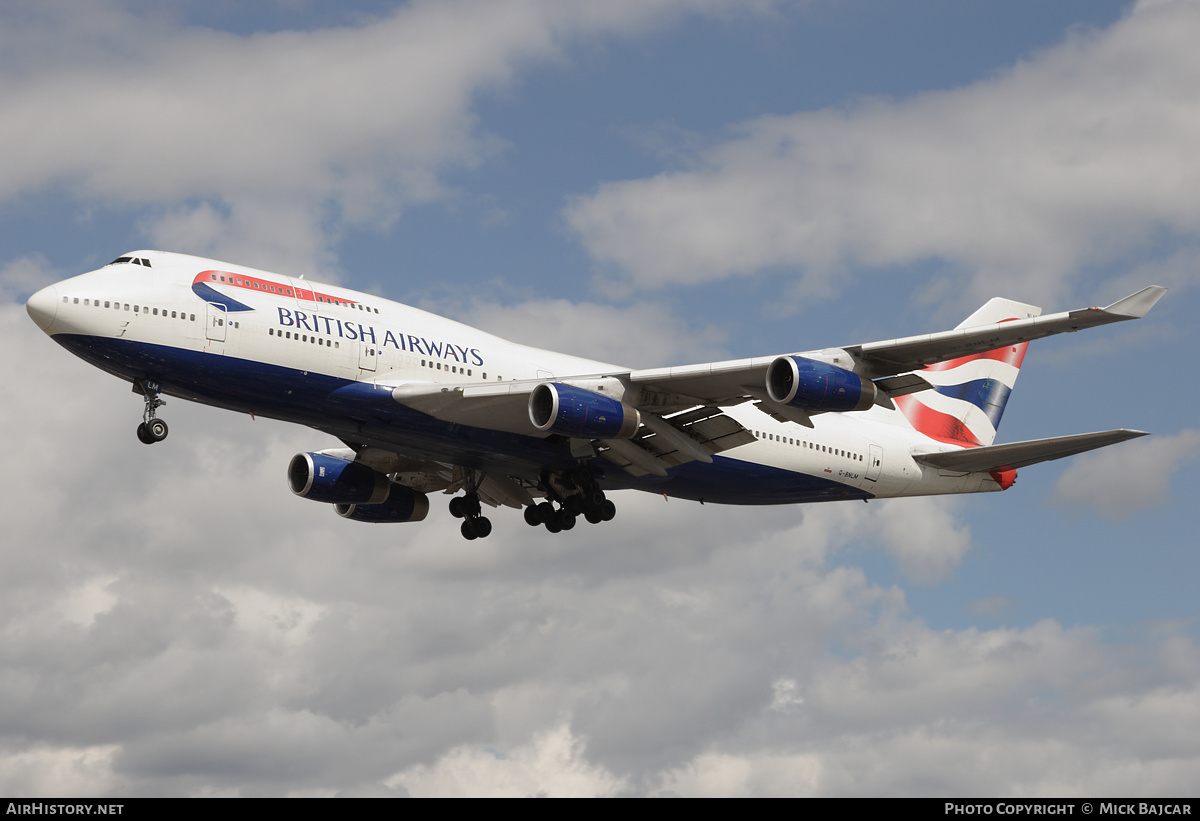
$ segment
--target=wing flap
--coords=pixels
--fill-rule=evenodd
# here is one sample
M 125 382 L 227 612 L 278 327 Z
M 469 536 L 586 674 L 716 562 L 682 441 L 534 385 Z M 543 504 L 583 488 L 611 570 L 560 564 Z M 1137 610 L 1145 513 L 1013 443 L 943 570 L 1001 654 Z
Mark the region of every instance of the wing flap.
M 666 476 L 668 468 L 691 461 L 700 460 L 712 461 L 710 455 L 755 441 L 754 436 L 735 420 L 723 413 L 720 408 L 707 406 L 696 408 L 666 417 L 655 417 L 640 435 L 631 440 L 603 440 L 600 455 L 616 464 L 631 474 L 639 477 L 649 474 Z M 643 413 L 643 422 L 652 415 Z
M 1147 435 L 1147 432 L 1125 429 L 1088 433 L 949 451 L 917 454 L 912 457 L 918 462 L 942 469 L 966 472 L 988 472 L 1015 469 L 1042 462 L 1058 459 Z

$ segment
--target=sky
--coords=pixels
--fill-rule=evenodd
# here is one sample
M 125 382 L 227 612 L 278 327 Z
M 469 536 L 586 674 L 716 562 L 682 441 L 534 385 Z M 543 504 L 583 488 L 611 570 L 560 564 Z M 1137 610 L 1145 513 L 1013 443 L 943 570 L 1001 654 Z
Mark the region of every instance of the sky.
M 1200 344 L 1191 314 L 1200 259 L 1200 3 L 1186 0 L 1056 2 L 829 0 L 449 0 L 407 3 L 16 1 L 0 5 L 0 358 L 8 467 L 0 483 L 0 794 L 15 796 L 797 795 L 1194 796 L 1200 788 L 1200 572 L 1193 505 L 1200 488 L 1200 392 L 1184 353 Z M 501 509 L 489 539 L 465 542 L 438 495 L 424 524 L 360 525 L 288 492 L 284 472 L 291 455 L 337 444 L 318 432 L 169 399 L 170 439 L 146 449 L 133 436 L 142 405 L 125 385 L 75 359 L 36 329 L 23 308 L 31 292 L 141 247 L 192 253 L 348 286 L 466 321 L 517 341 L 641 368 L 845 345 L 951 328 L 993 295 L 1062 310 L 1110 303 L 1151 283 L 1171 289 L 1147 319 L 1033 343 L 1003 421 L 998 442 L 1131 426 L 1154 435 L 1087 455 L 1027 468 L 1004 494 L 787 507 L 723 507 L 621 492 L 614 522 L 554 536 Z

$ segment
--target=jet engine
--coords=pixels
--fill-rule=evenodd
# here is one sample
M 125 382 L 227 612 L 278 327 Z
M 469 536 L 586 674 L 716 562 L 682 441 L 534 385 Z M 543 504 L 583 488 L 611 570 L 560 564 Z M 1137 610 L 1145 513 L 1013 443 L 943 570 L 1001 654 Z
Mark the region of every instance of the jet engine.
M 878 391 L 874 384 L 851 371 L 821 362 L 795 356 L 783 356 L 775 359 L 768 368 L 766 379 L 767 392 L 771 399 L 778 403 L 811 412 L 859 411 L 869 409 L 874 403 Z
M 530 395 L 528 404 L 529 418 L 539 431 L 586 439 L 628 439 L 636 435 L 640 422 L 638 411 L 613 398 L 591 391 L 560 383 L 547 382 L 537 386 Z
M 429 510 L 429 503 L 426 495 L 396 483 L 391 483 L 390 492 L 385 502 L 377 504 L 364 504 L 340 503 L 335 505 L 335 509 L 339 516 L 353 520 L 374 523 L 392 523 L 415 522 L 424 520 Z
M 288 480 L 291 490 L 301 497 L 327 503 L 366 504 L 378 505 L 386 501 L 393 485 L 387 476 L 362 464 L 319 453 L 301 453 L 293 457 L 288 468 Z

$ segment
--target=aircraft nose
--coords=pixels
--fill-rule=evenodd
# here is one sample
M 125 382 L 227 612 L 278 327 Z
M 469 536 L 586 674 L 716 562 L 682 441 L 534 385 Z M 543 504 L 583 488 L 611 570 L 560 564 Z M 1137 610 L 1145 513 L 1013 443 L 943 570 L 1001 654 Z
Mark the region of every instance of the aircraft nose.
M 27 301 L 27 311 L 35 323 L 45 332 L 49 333 L 50 328 L 54 321 L 58 307 L 58 295 L 55 285 L 50 285 L 33 294 Z

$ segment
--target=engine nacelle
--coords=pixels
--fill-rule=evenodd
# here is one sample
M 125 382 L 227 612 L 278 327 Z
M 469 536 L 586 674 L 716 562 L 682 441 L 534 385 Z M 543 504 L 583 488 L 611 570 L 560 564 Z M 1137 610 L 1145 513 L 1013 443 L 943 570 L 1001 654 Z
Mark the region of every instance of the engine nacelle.
M 783 356 L 775 359 L 768 368 L 766 382 L 768 395 L 776 402 L 811 412 L 831 411 L 835 412 L 868 410 L 875 402 L 877 390 L 874 384 L 851 371 L 821 362 L 794 356 Z
M 539 431 L 586 439 L 628 439 L 636 435 L 640 422 L 638 411 L 613 398 L 591 391 L 560 383 L 546 382 L 537 386 L 530 395 L 528 404 L 529 418 Z
M 319 453 L 301 453 L 293 457 L 288 468 L 288 480 L 291 490 L 301 497 L 327 503 L 368 504 L 380 504 L 388 499 L 392 483 L 386 476 L 362 464 Z
M 429 503 L 426 495 L 396 483 L 391 483 L 391 489 L 386 501 L 379 504 L 356 504 L 340 503 L 335 505 L 335 509 L 339 516 L 358 521 L 373 523 L 392 523 L 415 522 L 424 520 L 429 510 Z

